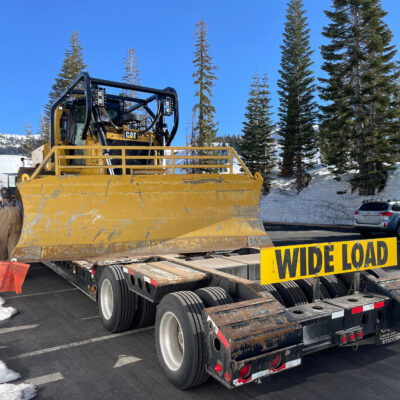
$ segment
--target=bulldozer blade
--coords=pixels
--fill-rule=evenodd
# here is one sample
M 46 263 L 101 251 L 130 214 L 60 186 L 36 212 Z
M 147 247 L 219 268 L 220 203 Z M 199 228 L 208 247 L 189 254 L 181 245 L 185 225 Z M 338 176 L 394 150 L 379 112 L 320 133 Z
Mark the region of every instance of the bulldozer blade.
M 259 202 L 262 180 L 261 176 L 251 177 L 239 174 L 209 174 L 183 175 L 82 175 L 45 176 L 20 183 L 19 188 L 24 208 L 24 219 L 21 237 L 10 257 L 23 262 L 89 259 L 109 257 L 129 257 L 178 253 L 193 253 L 256 246 L 273 246 L 265 231 L 260 217 Z

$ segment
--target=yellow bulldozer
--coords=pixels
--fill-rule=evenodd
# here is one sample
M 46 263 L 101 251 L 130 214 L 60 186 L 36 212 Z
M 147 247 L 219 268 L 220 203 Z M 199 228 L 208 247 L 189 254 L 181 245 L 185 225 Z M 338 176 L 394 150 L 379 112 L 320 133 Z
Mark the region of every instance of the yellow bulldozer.
M 21 169 L 18 188 L 24 209 L 24 217 L 22 233 L 18 243 L 11 255 L 12 259 L 23 262 L 92 259 L 178 253 L 193 253 L 271 244 L 260 219 L 259 202 L 262 179 L 258 173 L 253 177 L 231 147 L 171 147 L 179 123 L 178 98 L 175 89 L 167 88 L 162 90 L 93 78 L 82 72 L 51 107 L 51 142 L 44 146 L 42 162 L 33 169 Z M 234 173 L 238 165 L 241 171 Z

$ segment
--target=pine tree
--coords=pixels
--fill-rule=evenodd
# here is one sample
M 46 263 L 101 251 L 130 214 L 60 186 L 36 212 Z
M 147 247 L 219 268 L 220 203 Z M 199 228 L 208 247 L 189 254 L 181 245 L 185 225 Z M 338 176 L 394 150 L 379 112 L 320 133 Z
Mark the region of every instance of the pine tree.
M 209 45 L 207 39 L 207 27 L 202 19 L 196 24 L 195 31 L 195 40 L 194 44 L 195 48 L 193 63 L 195 67 L 195 71 L 192 75 L 195 79 L 194 83 L 196 87 L 196 91 L 195 95 L 199 101 L 193 106 L 193 111 L 196 115 L 196 121 L 194 129 L 196 137 L 196 144 L 199 146 L 211 145 L 215 141 L 217 133 L 217 124 L 214 120 L 215 109 L 211 102 L 210 98 L 213 97 L 211 90 L 214 86 L 214 81 L 217 79 L 214 72 L 217 68 L 213 63 L 209 51 Z
M 30 156 L 31 156 L 32 151 L 37 147 L 36 145 L 36 141 L 32 134 L 32 129 L 29 123 L 27 122 L 26 121 L 25 127 L 25 131 L 26 137 L 24 142 L 22 146 L 22 150 L 25 155 Z
M 283 43 L 282 47 L 280 77 L 278 81 L 280 100 L 279 115 L 280 119 L 279 128 L 282 139 L 280 143 L 283 149 L 282 154 L 281 176 L 296 176 L 296 186 L 299 192 L 308 184 L 309 176 L 305 169 L 313 165 L 312 159 L 316 152 L 316 133 L 314 127 L 317 115 L 317 107 L 314 97 L 315 86 L 312 72 L 309 68 L 312 64 L 311 57 L 312 51 L 309 42 L 310 36 L 302 0 L 290 0 L 288 4 Z
M 138 60 L 133 49 L 129 48 L 127 54 L 124 58 L 124 74 L 122 80 L 127 83 L 133 85 L 140 85 L 139 70 L 138 64 Z M 136 97 L 136 92 L 131 90 L 126 93 L 124 91 L 123 95 L 127 94 L 126 95 L 130 97 Z
M 333 0 L 333 10 L 325 12 L 332 22 L 323 31 L 323 35 L 330 40 L 329 44 L 321 47 L 323 57 L 325 61 L 322 67 L 329 77 L 322 79 L 321 98 L 327 103 L 321 108 L 323 115 L 321 129 L 321 140 L 325 157 L 337 174 L 354 169 L 359 171 L 351 181 L 353 190 L 359 190 L 360 195 L 373 195 L 384 188 L 389 172 L 393 167 L 399 143 L 399 106 L 397 81 L 399 77 L 399 71 L 393 59 L 396 52 L 391 42 L 393 35 L 383 19 L 387 13 L 382 10 L 380 0 Z
M 250 91 L 246 110 L 243 130 L 243 134 L 240 145 L 240 153 L 246 165 L 251 173 L 259 172 L 263 178 L 263 194 L 268 194 L 270 189 L 271 181 L 271 174 L 274 166 L 275 142 L 272 136 L 274 127 L 271 121 L 271 117 L 270 94 L 266 74 L 261 81 L 257 73 L 256 73 L 250 86 Z
M 70 40 L 70 45 L 65 52 L 65 57 L 62 65 L 61 70 L 57 76 L 49 94 L 49 102 L 45 105 L 44 110 L 45 125 L 46 127 L 45 131 L 47 136 L 50 137 L 50 117 L 51 107 L 54 102 L 66 89 L 73 81 L 86 67 L 83 58 L 83 49 L 79 41 L 78 35 L 77 31 L 73 31 Z

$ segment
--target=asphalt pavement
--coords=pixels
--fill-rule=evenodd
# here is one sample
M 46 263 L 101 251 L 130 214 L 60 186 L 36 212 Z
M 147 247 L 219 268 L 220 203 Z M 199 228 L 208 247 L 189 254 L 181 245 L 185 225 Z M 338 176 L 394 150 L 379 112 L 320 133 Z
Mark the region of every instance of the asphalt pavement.
M 75 399 L 199 399 L 216 400 L 249 399 L 333 399 L 375 399 L 398 400 L 400 391 L 400 344 L 393 344 L 385 347 L 361 346 L 356 353 L 350 348 L 333 348 L 304 357 L 302 366 L 279 374 L 265 380 L 260 384 L 250 384 L 234 390 L 229 390 L 210 378 L 205 385 L 186 391 L 180 391 L 170 384 L 159 367 L 154 346 L 154 332 L 152 327 L 111 335 L 102 326 L 98 315 L 96 303 L 73 286 L 41 264 L 35 264 L 30 269 L 21 295 L 2 293 L 8 305 L 18 308 L 19 313 L 11 319 L 0 323 L 0 358 L 12 369 L 22 374 L 22 380 L 37 384 L 39 388 L 38 399 L 70 400 Z M 286 225 L 268 224 L 266 228 L 275 244 L 280 245 L 358 239 L 359 235 L 350 228 L 291 227 Z

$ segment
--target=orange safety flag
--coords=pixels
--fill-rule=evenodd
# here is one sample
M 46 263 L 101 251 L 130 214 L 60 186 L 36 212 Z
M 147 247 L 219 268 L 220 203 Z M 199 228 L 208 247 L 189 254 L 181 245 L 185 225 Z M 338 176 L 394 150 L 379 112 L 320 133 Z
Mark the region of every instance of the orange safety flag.
M 17 294 L 21 293 L 22 287 L 25 277 L 30 265 L 18 262 L 6 261 L 0 261 L 0 292 L 13 291 L 17 293 Z

